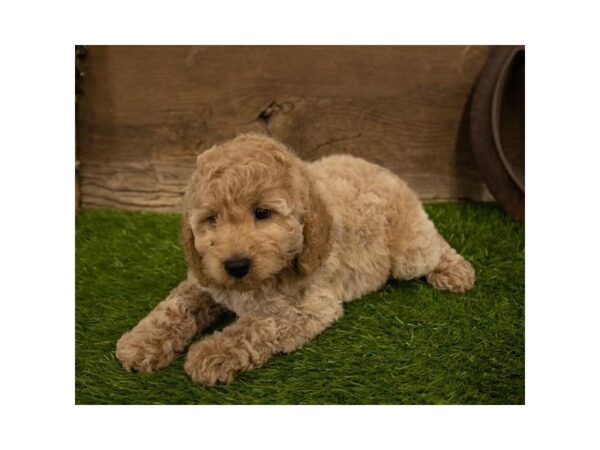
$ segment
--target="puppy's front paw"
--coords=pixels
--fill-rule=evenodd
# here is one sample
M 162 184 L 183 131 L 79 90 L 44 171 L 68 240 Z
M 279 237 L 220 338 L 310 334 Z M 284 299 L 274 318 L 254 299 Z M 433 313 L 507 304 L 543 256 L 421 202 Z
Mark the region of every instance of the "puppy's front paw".
M 232 382 L 236 373 L 249 368 L 249 356 L 246 350 L 235 346 L 231 340 L 217 334 L 207 338 L 191 346 L 188 353 L 184 368 L 193 381 L 206 385 L 212 386 L 218 383 L 228 384 Z
M 161 341 L 146 334 L 138 331 L 134 329 L 121 337 L 118 341 L 116 347 L 116 356 L 127 371 L 134 370 L 143 373 L 149 373 L 165 367 L 176 357 L 176 353 L 171 342 L 167 340 Z

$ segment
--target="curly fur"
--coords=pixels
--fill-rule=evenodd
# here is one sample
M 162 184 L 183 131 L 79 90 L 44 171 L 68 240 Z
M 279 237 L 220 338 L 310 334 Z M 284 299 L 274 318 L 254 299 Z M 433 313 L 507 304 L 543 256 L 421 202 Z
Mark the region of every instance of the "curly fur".
M 201 154 L 184 196 L 182 238 L 189 270 L 187 279 L 134 328 L 117 342 L 117 357 L 126 369 L 150 372 L 166 366 L 191 342 L 195 335 L 215 320 L 225 307 L 239 316 L 236 322 L 194 343 L 189 349 L 184 368 L 194 381 L 208 385 L 231 382 L 237 373 L 259 367 L 275 354 L 291 352 L 308 342 L 342 315 L 344 303 L 380 288 L 391 277 L 406 280 L 424 276 L 434 288 L 462 292 L 473 287 L 475 277 L 473 267 L 443 239 L 425 213 L 417 197 L 402 180 L 384 168 L 347 155 L 333 155 L 312 163 L 301 161 L 284 145 L 268 137 L 249 134 L 212 148 Z M 233 257 L 246 257 L 252 262 L 248 274 L 240 279 L 230 276 L 224 267 L 224 261 Z M 254 212 L 257 207 L 273 211 L 265 220 L 256 220 Z

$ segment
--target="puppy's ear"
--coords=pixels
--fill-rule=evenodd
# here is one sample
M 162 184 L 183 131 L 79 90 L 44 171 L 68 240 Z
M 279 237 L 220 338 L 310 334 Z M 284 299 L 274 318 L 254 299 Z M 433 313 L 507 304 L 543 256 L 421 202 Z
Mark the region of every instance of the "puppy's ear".
M 206 283 L 206 278 L 203 273 L 202 268 L 202 260 L 195 247 L 195 242 L 194 235 L 188 220 L 188 217 L 184 214 L 182 218 L 182 229 L 181 238 L 185 253 L 187 266 L 195 276 L 200 284 L 205 285 Z
M 328 256 L 331 251 L 332 246 L 330 236 L 332 219 L 322 200 L 316 191 L 313 182 L 308 178 L 306 179 L 309 184 L 308 195 L 308 201 L 305 209 L 303 233 L 303 250 L 298 259 L 298 267 L 301 272 L 305 274 L 309 274 L 318 268 Z

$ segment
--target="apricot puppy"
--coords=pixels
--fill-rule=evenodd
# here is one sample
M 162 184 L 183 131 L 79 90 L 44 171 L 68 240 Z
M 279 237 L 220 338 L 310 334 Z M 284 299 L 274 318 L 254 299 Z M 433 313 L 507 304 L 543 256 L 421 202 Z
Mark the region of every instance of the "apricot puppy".
M 259 367 L 275 354 L 291 352 L 302 346 L 338 319 L 343 314 L 343 304 L 382 287 L 391 276 L 401 281 L 424 276 L 434 288 L 462 292 L 473 287 L 475 277 L 473 267 L 446 242 L 426 215 L 418 198 L 396 175 L 381 167 L 348 155 L 333 155 L 312 163 L 302 161 L 281 143 L 264 136 L 248 134 L 207 150 L 200 155 L 183 199 L 183 239 L 189 271 L 187 278 L 137 326 L 122 336 L 117 344 L 117 357 L 126 369 L 147 373 L 167 366 L 203 329 L 216 320 L 224 309 L 232 310 L 239 318 L 221 331 L 204 337 L 189 348 L 184 368 L 194 381 L 207 385 L 231 382 L 237 373 Z

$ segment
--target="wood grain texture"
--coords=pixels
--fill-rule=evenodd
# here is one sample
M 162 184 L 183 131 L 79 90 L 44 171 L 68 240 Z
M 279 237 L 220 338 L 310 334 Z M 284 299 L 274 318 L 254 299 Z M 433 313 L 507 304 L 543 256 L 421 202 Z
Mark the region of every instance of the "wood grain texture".
M 489 200 L 490 196 L 479 176 L 470 151 L 468 135 L 468 105 L 470 94 L 489 51 L 489 47 L 469 46 L 384 46 L 380 47 L 332 46 L 207 46 L 201 47 L 179 46 L 88 46 L 84 94 L 79 101 L 78 134 L 82 207 L 114 207 L 163 211 L 178 211 L 182 191 L 194 166 L 196 155 L 214 144 L 246 131 L 261 131 L 278 138 L 294 148 L 303 159 L 312 160 L 324 155 L 341 152 L 357 155 L 389 168 L 407 181 L 423 199 L 460 199 Z

